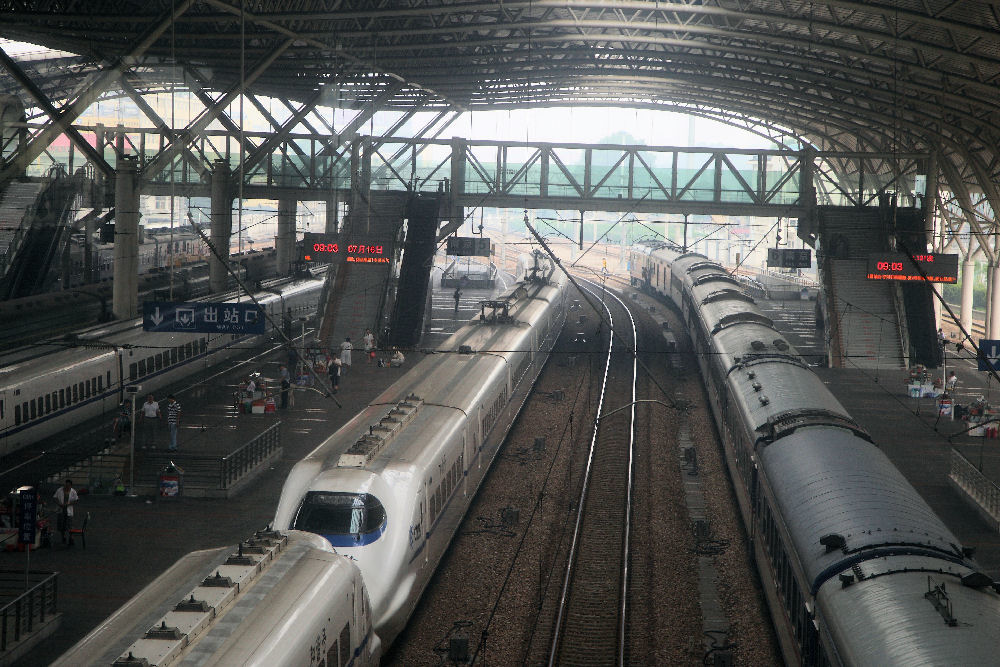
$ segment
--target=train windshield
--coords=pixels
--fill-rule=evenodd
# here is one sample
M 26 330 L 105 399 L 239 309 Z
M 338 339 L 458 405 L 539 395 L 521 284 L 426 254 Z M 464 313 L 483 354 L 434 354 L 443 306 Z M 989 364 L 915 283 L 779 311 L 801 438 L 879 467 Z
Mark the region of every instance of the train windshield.
M 371 494 L 361 494 L 311 491 L 307 493 L 297 514 L 293 528 L 322 535 L 328 538 L 342 536 L 353 539 L 354 543 L 361 541 L 372 541 L 364 536 L 378 537 L 386 521 L 386 515 L 383 505 Z

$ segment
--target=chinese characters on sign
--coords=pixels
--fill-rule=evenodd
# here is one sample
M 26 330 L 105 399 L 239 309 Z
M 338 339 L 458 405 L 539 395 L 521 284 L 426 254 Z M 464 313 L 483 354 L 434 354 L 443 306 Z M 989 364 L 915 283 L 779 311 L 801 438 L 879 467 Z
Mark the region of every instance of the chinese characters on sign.
M 953 283 L 957 282 L 958 272 L 958 254 L 916 253 L 911 258 L 904 253 L 885 252 L 887 253 L 869 254 L 866 278 L 870 280 L 891 280 Z
M 251 302 L 236 303 L 168 302 L 144 302 L 143 307 L 143 327 L 146 331 L 169 332 L 246 334 L 260 334 L 265 332 L 265 319 L 256 305 Z
M 811 249 L 768 248 L 767 253 L 767 266 L 778 268 L 811 268 Z

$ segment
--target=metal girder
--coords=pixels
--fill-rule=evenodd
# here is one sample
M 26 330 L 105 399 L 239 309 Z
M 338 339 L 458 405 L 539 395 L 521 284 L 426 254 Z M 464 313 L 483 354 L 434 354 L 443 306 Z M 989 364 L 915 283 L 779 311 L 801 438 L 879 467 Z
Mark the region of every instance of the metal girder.
M 63 133 L 91 104 L 121 76 L 122 72 L 142 57 L 150 46 L 167 30 L 176 18 L 185 12 L 196 0 L 181 0 L 159 22 L 149 27 L 132 48 L 124 55 L 118 58 L 110 65 L 94 73 L 87 82 L 79 96 L 60 110 L 57 117 L 24 148 L 12 164 L 0 174 L 0 183 L 6 182 L 12 176 L 29 164 L 45 150 L 59 134 Z
M 156 176 L 176 155 L 181 150 L 202 131 L 240 94 L 243 85 L 247 85 L 251 83 L 258 77 L 288 48 L 292 45 L 293 40 L 289 39 L 277 47 L 265 58 L 258 63 L 247 75 L 241 86 L 237 85 L 229 89 L 211 106 L 205 110 L 183 130 L 177 133 L 177 137 L 146 166 L 142 170 L 142 175 L 145 180 L 149 180 Z
M 313 96 L 302 104 L 299 110 L 295 112 L 292 116 L 263 142 L 252 151 L 248 153 L 242 164 L 242 170 L 246 172 L 250 171 L 265 158 L 270 150 L 287 137 L 293 128 L 300 123 L 303 118 L 314 109 L 321 96 L 321 91 L 316 91 Z
M 43 109 L 54 126 L 60 126 L 59 112 L 43 93 L 0 45 L 0 62 L 28 93 L 39 107 Z M 63 125 L 63 131 L 73 143 L 87 158 L 91 162 L 106 175 L 110 176 L 114 174 L 114 170 L 72 125 Z M 23 171 L 30 161 L 20 156 L 24 151 L 15 156 L 9 169 Z M 0 176 L 0 183 L 4 183 L 10 170 L 4 170 L 4 174 Z

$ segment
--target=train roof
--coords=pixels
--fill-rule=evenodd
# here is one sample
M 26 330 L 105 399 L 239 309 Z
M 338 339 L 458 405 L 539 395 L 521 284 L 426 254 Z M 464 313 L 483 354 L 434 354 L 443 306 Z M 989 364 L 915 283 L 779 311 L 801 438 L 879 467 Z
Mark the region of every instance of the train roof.
M 933 575 L 921 570 L 931 565 L 925 558 L 911 558 L 907 564 L 913 571 L 896 573 L 889 577 L 879 577 L 877 572 L 870 572 L 861 580 L 844 587 L 837 580 L 826 583 L 819 600 L 825 625 L 835 637 L 843 664 L 877 667 L 885 665 L 946 665 L 981 666 L 996 665 L 1000 657 L 1000 642 L 996 633 L 1000 624 L 1000 597 L 989 590 L 965 586 L 952 577 Z
M 139 660 L 144 658 L 154 665 L 186 657 L 202 665 L 234 665 L 256 660 L 265 665 L 269 655 L 281 650 L 280 643 L 307 630 L 301 620 L 301 609 L 312 600 L 317 605 L 353 592 L 360 581 L 359 570 L 346 558 L 337 554 L 324 538 L 307 532 L 261 534 L 241 549 L 229 547 L 197 551 L 181 558 L 53 664 L 59 666 L 110 664 L 130 654 Z
M 962 556 L 957 539 L 881 450 L 871 443 L 843 429 L 818 427 L 792 433 L 759 450 L 758 455 L 808 579 L 815 589 L 826 577 L 834 576 L 854 559 L 865 559 L 890 554 L 879 548 L 906 549 L 961 561 Z M 828 536 L 840 536 L 844 547 L 839 548 Z M 835 546 L 829 549 L 821 540 Z

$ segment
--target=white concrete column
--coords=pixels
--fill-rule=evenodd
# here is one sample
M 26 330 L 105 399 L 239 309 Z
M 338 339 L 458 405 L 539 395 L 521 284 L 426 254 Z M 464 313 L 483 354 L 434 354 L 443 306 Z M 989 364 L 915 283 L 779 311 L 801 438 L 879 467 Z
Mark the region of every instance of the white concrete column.
M 138 296 L 137 292 L 138 272 L 138 232 L 139 210 L 138 173 L 137 161 L 134 156 L 123 155 L 119 159 L 116 172 L 115 207 L 115 225 L 112 308 L 114 317 L 118 319 L 132 319 L 138 317 Z
M 986 338 L 992 338 L 991 333 L 991 323 L 992 297 L 994 284 L 993 277 L 993 264 L 988 262 L 986 269 L 986 291 L 985 312 L 984 325 Z
M 994 339 L 996 334 L 1000 334 L 1000 289 L 997 289 L 997 283 L 1000 278 L 1000 262 L 991 267 L 991 271 L 990 275 L 993 286 L 990 301 L 991 306 L 989 312 L 989 325 L 987 338 Z
M 284 197 L 278 200 L 276 251 L 277 272 L 280 277 L 290 275 L 292 268 L 295 240 L 297 202 L 294 198 Z
M 935 331 L 943 326 L 943 310 L 942 305 L 943 291 L 943 287 L 941 283 L 931 283 L 931 286 L 934 293 L 932 298 L 935 322 Z
M 960 307 L 960 323 L 963 330 L 971 335 L 973 319 L 973 305 L 975 270 L 975 262 L 971 259 L 967 259 L 963 262 L 962 269 L 961 304 Z

